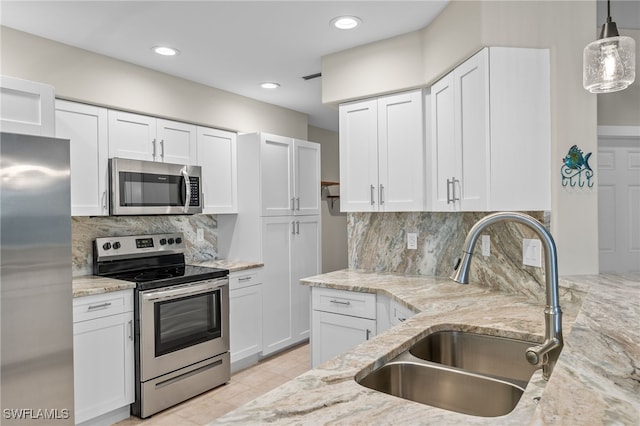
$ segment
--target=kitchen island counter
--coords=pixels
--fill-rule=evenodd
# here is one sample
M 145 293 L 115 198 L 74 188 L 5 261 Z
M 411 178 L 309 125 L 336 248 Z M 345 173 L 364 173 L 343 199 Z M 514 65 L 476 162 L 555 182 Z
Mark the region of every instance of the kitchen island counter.
M 427 334 L 446 329 L 477 332 L 541 342 L 544 334 L 544 305 L 528 296 L 505 293 L 475 284 L 463 286 L 444 278 L 373 273 L 355 270 L 343 270 L 304 279 L 305 285 L 383 294 L 420 313 L 405 322 L 320 365 L 312 370 L 216 420 L 210 424 L 248 424 L 252 423 L 305 424 L 493 424 L 634 424 L 640 416 L 640 379 L 638 369 L 640 354 L 640 308 L 639 303 L 640 275 L 606 275 L 565 277 L 560 280 L 565 346 L 549 382 L 543 381 L 541 370 L 534 373 L 519 403 L 509 415 L 491 418 L 474 417 L 408 401 L 368 389 L 356 383 L 354 377 L 361 377 L 402 352 Z

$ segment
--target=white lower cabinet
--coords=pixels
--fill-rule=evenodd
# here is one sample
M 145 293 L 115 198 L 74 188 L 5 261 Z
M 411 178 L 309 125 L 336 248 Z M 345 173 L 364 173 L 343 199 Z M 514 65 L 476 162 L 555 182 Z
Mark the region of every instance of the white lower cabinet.
M 106 416 L 120 409 L 126 419 L 129 414 L 128 406 L 134 401 L 134 342 L 133 319 L 133 298 L 132 289 L 97 295 L 75 298 L 73 302 L 74 358 L 74 380 L 75 424 L 88 423 L 101 416 Z M 112 416 L 109 421 L 114 421 Z
M 376 317 L 376 295 L 372 294 L 312 287 L 312 313 L 311 346 L 312 368 L 338 355 L 375 336 L 377 332 Z
M 231 367 L 233 372 L 257 362 L 257 355 L 262 351 L 262 282 L 261 269 L 248 271 L 232 272 L 229 277 L 230 285 L 230 345 Z

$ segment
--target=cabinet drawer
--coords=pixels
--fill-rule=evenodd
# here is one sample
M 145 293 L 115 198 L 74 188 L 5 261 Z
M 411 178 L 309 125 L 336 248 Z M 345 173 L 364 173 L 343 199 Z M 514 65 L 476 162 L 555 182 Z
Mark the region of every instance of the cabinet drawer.
M 313 309 L 322 311 L 372 319 L 376 318 L 376 294 L 321 288 L 315 287 L 312 289 Z
M 229 288 L 230 290 L 242 288 L 253 285 L 260 284 L 262 280 L 260 272 L 262 269 L 254 270 L 230 273 L 229 278 Z
M 133 290 L 120 291 L 101 294 L 75 298 L 73 301 L 73 323 L 129 312 L 133 310 Z
M 390 300 L 390 322 L 391 326 L 399 324 L 405 321 L 416 314 L 410 309 L 400 304 L 394 300 Z

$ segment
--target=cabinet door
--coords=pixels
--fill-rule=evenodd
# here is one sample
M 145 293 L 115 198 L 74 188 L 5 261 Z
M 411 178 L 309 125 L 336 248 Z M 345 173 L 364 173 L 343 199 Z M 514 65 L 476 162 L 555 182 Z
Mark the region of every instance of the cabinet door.
M 295 231 L 295 225 L 290 217 L 278 218 L 264 218 L 262 226 L 262 248 L 264 268 L 263 275 L 263 354 L 267 355 L 289 346 L 293 341 L 293 322 L 291 279 L 291 241 Z
M 320 196 L 321 166 L 320 144 L 299 140 L 294 140 L 294 164 L 295 168 L 294 179 L 294 213 L 297 215 L 319 215 L 321 198 Z
M 368 319 L 314 310 L 312 327 L 313 331 L 311 341 L 312 368 L 352 348 L 376 335 L 376 321 L 372 319 Z
M 168 163 L 188 165 L 196 164 L 196 154 L 197 150 L 196 145 L 196 126 L 189 124 L 161 119 L 157 119 L 157 141 L 155 161 L 159 161 Z
M 431 132 L 430 151 L 431 161 L 430 165 L 431 207 L 432 211 L 453 211 L 456 205 L 451 201 L 453 188 L 449 182 L 456 177 L 456 165 L 455 114 L 454 78 L 452 72 L 431 86 Z
M 75 420 L 76 424 L 130 404 L 134 401 L 133 338 L 133 312 L 128 312 L 123 314 L 108 316 L 92 320 L 74 323 L 74 374 Z
M 237 164 L 236 133 L 202 127 L 198 127 L 197 134 L 197 164 L 202 167 L 202 180 L 204 196 L 204 205 L 203 214 L 238 213 L 237 194 Z
M 70 139 L 71 196 L 71 215 L 76 216 L 93 216 L 108 215 L 108 170 L 107 109 L 84 104 L 60 100 L 56 100 L 56 137 Z
M 0 130 L 5 132 L 53 137 L 55 136 L 54 97 L 54 87 L 45 84 L 4 76 L 0 76 Z
M 159 155 L 159 144 L 156 138 L 156 119 L 152 117 L 134 114 L 113 110 L 108 110 L 108 121 L 109 157 L 115 157 L 141 160 L 154 161 Z
M 262 216 L 275 216 L 292 215 L 294 207 L 293 168 L 294 167 L 293 146 L 293 139 L 274 135 L 261 134 L 261 184 L 262 206 Z
M 378 99 L 378 174 L 379 182 L 378 189 L 379 211 L 423 211 L 425 204 L 424 146 L 423 125 L 423 107 L 422 92 L 421 90 L 384 97 Z
M 262 348 L 262 285 L 258 284 L 238 289 L 230 290 L 229 294 L 230 300 L 230 352 L 231 362 L 233 363 L 260 352 Z
M 310 287 L 299 283 L 300 279 L 316 275 L 321 272 L 321 231 L 320 216 L 297 217 L 294 224 L 295 229 L 292 241 L 292 260 L 291 281 L 293 326 L 293 338 L 297 341 L 303 340 L 309 337 L 310 317 Z
M 378 118 L 377 109 L 377 99 L 367 100 L 366 101 L 343 104 L 339 106 L 340 162 L 340 201 L 341 211 L 348 212 L 366 212 L 378 210 L 378 171 L 377 122 Z
M 456 185 L 456 196 L 459 196 L 462 210 L 467 211 L 488 211 L 490 175 L 490 165 L 489 104 L 489 88 L 488 51 L 484 49 L 466 61 L 454 70 L 454 83 L 456 91 L 455 127 L 456 131 L 458 170 L 455 176 L 460 180 Z

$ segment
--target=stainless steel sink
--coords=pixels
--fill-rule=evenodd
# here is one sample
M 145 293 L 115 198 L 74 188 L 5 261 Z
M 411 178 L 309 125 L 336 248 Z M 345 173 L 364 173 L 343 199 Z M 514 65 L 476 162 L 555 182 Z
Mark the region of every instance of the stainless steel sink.
M 361 379 L 359 383 L 365 387 L 416 402 L 465 414 L 487 417 L 495 417 L 507 414 L 513 410 L 520 399 L 524 389 L 507 382 L 463 371 L 458 371 L 435 365 L 429 365 L 410 362 L 390 362 Z
M 527 349 L 536 343 L 514 339 L 457 331 L 441 331 L 426 336 L 400 355 L 363 377 L 355 380 L 361 385 L 374 390 L 398 397 L 432 406 L 466 414 L 487 417 L 502 416 L 512 411 L 520 399 L 534 371 L 539 368 L 528 363 L 525 355 Z
M 412 346 L 409 351 L 413 356 L 425 360 L 462 369 L 466 371 L 503 378 L 525 387 L 535 370 L 541 368 L 531 365 L 526 359 L 526 350 L 536 343 L 515 339 L 457 331 L 440 331 L 427 336 Z

